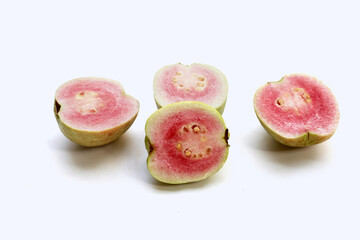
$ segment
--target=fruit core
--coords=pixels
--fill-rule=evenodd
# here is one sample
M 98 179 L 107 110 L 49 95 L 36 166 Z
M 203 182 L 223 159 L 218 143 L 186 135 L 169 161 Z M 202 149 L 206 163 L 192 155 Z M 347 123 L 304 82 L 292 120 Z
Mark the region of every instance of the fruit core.
M 191 101 L 195 100 L 210 103 L 218 101 L 218 98 L 212 96 L 218 96 L 219 93 L 226 92 L 226 88 L 219 79 L 222 77 L 219 74 L 213 70 L 203 66 L 195 64 L 189 66 L 177 64 L 167 68 L 161 71 L 160 75 L 156 78 L 158 82 L 155 91 L 159 91 L 160 95 L 166 98 L 166 103 L 161 103 L 164 105 L 174 102 L 190 100 Z
M 311 98 L 305 89 L 297 87 L 298 88 L 293 88 L 280 94 L 279 98 L 276 99 L 275 104 L 277 107 L 281 108 L 286 111 L 292 111 L 296 113 L 296 114 L 300 114 L 300 112 L 306 109 L 312 103 Z
M 98 111 L 105 106 L 104 105 L 102 99 L 100 98 L 98 93 L 94 91 L 80 91 L 75 95 L 75 99 L 74 103 L 76 111 L 78 112 L 82 115 L 94 114 Z
M 175 146 L 176 150 L 181 153 L 185 157 L 191 159 L 197 159 L 205 157 L 210 155 L 211 151 L 211 146 L 206 144 L 210 144 L 206 135 L 207 131 L 205 126 L 197 123 L 191 123 L 181 126 L 178 130 L 178 135 L 179 139 Z
M 172 83 L 177 89 L 181 89 L 187 91 L 185 92 L 195 91 L 202 91 L 206 88 L 208 80 L 206 79 L 204 75 L 196 73 L 186 72 L 177 71 L 172 78 Z

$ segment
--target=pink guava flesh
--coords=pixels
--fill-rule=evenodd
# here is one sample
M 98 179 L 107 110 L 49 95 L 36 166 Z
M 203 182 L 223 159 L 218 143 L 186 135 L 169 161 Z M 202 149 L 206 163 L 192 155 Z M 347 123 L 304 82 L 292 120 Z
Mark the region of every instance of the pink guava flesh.
M 223 107 L 226 101 L 227 95 L 227 81 L 224 75 L 220 71 L 213 67 L 201 64 L 184 65 L 180 64 L 177 64 L 166 66 L 157 72 L 154 79 L 154 94 L 157 104 L 162 107 L 168 104 L 183 101 L 197 101 L 205 103 L 217 109 Z
M 150 171 L 154 177 L 161 181 L 171 183 L 179 183 L 195 181 L 203 179 L 217 171 L 223 164 L 226 159 L 228 151 L 228 145 L 227 140 L 228 136 L 228 132 L 223 122 L 212 112 L 208 111 L 209 106 L 203 107 L 204 104 L 194 108 L 187 102 L 183 102 L 187 104 L 183 109 L 180 105 L 181 111 L 169 111 L 165 114 L 160 114 L 153 119 L 149 119 L 146 128 L 146 133 L 151 145 L 150 149 L 151 153 L 148 160 L 148 166 Z M 215 109 L 210 108 L 215 112 Z
M 130 120 L 133 116 L 137 114 L 139 107 L 138 101 L 129 96 L 124 94 L 124 90 L 121 85 L 114 81 L 95 78 L 85 78 L 71 81 L 63 85 L 57 90 L 55 98 L 59 107 L 60 107 L 58 114 L 62 121 L 69 126 L 79 130 L 94 131 L 98 131 L 115 127 Z
M 329 89 L 321 82 L 315 78 L 306 75 L 298 74 L 292 74 L 284 77 L 281 81 L 268 83 L 257 91 L 255 95 L 254 102 L 255 110 L 259 118 L 266 126 L 277 134 L 287 138 L 294 138 L 306 133 L 311 133 L 321 136 L 332 135 L 336 129 L 339 119 L 339 112 L 337 103 L 335 98 Z

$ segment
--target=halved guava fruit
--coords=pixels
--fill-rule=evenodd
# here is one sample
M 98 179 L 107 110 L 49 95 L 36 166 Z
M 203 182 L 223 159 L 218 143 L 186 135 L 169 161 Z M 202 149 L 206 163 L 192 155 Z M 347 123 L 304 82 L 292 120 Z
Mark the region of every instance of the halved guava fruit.
M 227 98 L 228 86 L 226 78 L 222 72 L 212 66 L 196 63 L 189 65 L 184 65 L 180 63 L 166 66 L 157 71 L 154 78 L 153 85 L 155 102 L 156 102 L 158 109 L 172 103 L 183 101 L 197 101 L 205 103 L 217 109 L 222 114 L 224 110 Z
M 329 88 L 320 81 L 313 77 L 302 74 L 285 75 L 279 82 L 270 82 L 258 89 L 254 97 L 254 106 L 255 112 L 261 124 L 272 137 L 279 142 L 285 145 L 295 147 L 303 147 L 320 143 L 330 138 L 334 133 L 338 124 L 340 114 L 336 100 Z
M 147 161 L 148 168 L 152 176 L 156 179 L 162 182 L 172 184 L 179 184 L 198 181 L 205 179 L 216 173 L 223 165 L 227 158 L 229 146 L 228 143 L 229 133 L 222 117 L 215 109 L 201 102 L 187 101 L 170 104 L 158 110 L 148 118 L 145 128 L 146 135 L 145 140 L 145 144 L 149 154 Z
M 54 113 L 61 131 L 67 138 L 76 143 L 85 146 L 92 147 L 104 145 L 114 141 L 120 137 L 132 124 L 137 116 L 139 109 L 139 102 L 134 98 L 126 94 L 121 84 L 113 80 L 103 78 L 85 77 L 71 80 L 65 83 L 58 88 L 55 95 Z

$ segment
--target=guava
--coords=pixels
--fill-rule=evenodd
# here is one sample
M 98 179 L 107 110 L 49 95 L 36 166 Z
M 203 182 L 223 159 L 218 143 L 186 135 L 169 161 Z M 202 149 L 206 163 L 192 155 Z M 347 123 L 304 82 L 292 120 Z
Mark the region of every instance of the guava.
M 132 124 L 136 118 L 139 110 L 139 102 L 134 98 L 126 94 L 122 85 L 118 82 L 110 79 L 89 77 L 84 77 L 71 80 L 65 83 L 58 88 L 55 95 L 54 113 L 60 129 L 65 136 L 72 141 L 83 146 L 92 147 L 104 145 L 114 141 L 120 137 Z
M 153 83 L 154 94 L 154 98 L 158 108 L 160 108 L 172 103 L 183 101 L 197 101 L 205 103 L 215 108 L 222 114 L 224 110 L 227 98 L 228 86 L 225 75 L 219 70 L 214 67 L 207 65 L 196 63 L 189 65 L 184 65 L 180 63 L 165 66 L 156 72 Z
M 295 147 L 304 147 L 324 142 L 334 134 L 338 124 L 340 115 L 338 105 L 336 100 L 330 89 L 320 81 L 314 77 L 302 74 L 285 75 L 279 82 L 269 82 L 257 90 L 254 97 L 254 106 L 255 112 L 261 124 L 270 135 L 277 141 L 285 145 Z
M 153 177 L 161 182 L 172 184 L 179 184 L 199 181 L 207 178 L 211 176 L 221 169 L 227 159 L 229 148 L 228 140 L 229 138 L 229 132 L 220 113 L 208 105 L 200 102 L 190 101 L 184 101 L 170 104 L 158 110 L 150 116 L 146 123 L 145 130 L 146 135 L 145 140 L 146 148 L 148 152 L 147 165 L 149 171 Z

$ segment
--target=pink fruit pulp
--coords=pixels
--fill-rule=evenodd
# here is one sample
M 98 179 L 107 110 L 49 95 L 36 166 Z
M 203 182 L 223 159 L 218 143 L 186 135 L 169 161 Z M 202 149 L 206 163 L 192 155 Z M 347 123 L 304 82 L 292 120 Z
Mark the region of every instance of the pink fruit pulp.
M 312 77 L 300 74 L 285 76 L 281 81 L 269 83 L 257 91 L 254 100 L 255 108 L 259 118 L 263 121 L 265 125 L 286 137 L 294 137 L 309 132 L 319 135 L 327 135 L 333 133 L 337 126 L 339 118 L 339 113 L 337 103 L 332 93 L 323 83 Z
M 197 101 L 205 103 L 217 109 L 222 113 L 226 101 L 227 93 L 227 82 L 225 76 L 219 71 L 211 66 L 200 64 L 195 64 L 190 65 L 175 64 L 173 65 L 167 66 L 158 71 L 154 80 L 154 89 L 155 99 L 160 106 L 164 106 L 168 104 L 183 101 Z
M 179 173 L 185 173 L 190 175 L 202 173 L 207 171 L 216 165 L 217 161 L 220 159 L 224 152 L 224 147 L 216 145 L 218 139 L 223 137 L 218 134 L 221 127 L 216 121 L 209 121 L 209 116 L 205 113 L 201 113 L 202 116 L 198 116 L 199 112 L 197 111 L 188 110 L 182 113 L 178 113 L 168 118 L 166 122 L 167 128 L 162 137 L 162 140 L 154 138 L 153 140 L 155 144 L 153 147 L 158 149 L 157 158 L 163 160 L 159 162 L 159 167 L 161 168 L 169 174 L 172 170 Z M 189 122 L 193 122 L 207 129 L 211 129 L 206 132 L 207 141 L 202 144 L 200 140 L 202 133 L 196 134 L 198 137 L 194 138 L 194 134 L 191 133 L 192 129 L 189 129 L 189 134 L 193 135 L 191 138 L 184 133 L 182 134 L 186 136 L 179 136 L 178 132 L 182 126 L 187 124 Z M 183 151 L 180 151 L 175 147 L 180 140 L 183 144 L 183 148 L 199 148 L 196 155 L 199 155 L 200 148 L 204 150 L 203 157 L 199 160 L 187 157 L 183 153 Z M 211 148 L 211 157 L 205 153 L 207 148 Z
M 67 83 L 60 87 L 56 93 L 56 101 L 62 107 L 58 114 L 62 121 L 73 128 L 81 130 L 92 131 L 97 131 L 105 129 L 109 129 L 117 126 L 121 123 L 128 121 L 138 112 L 139 106 L 138 102 L 133 98 L 124 94 L 124 91 L 121 85 L 114 81 L 94 78 L 85 78 L 80 80 L 76 79 Z
M 185 71 L 181 65 L 177 65 L 172 68 L 167 69 L 163 74 L 162 83 L 162 89 L 167 93 L 167 97 L 173 102 L 183 101 L 190 100 L 207 100 L 205 96 L 212 94 L 216 94 L 217 89 L 221 87 L 218 81 L 216 81 L 216 76 L 211 72 L 209 70 L 199 66 L 194 66 L 190 69 Z M 188 92 L 184 89 L 177 88 L 174 84 L 167 84 L 172 82 L 174 76 L 177 76 L 176 73 L 182 71 L 185 79 L 187 77 L 192 77 L 192 72 L 200 74 L 206 78 L 208 82 L 208 86 L 201 91 L 197 91 L 194 87 L 188 89 Z

